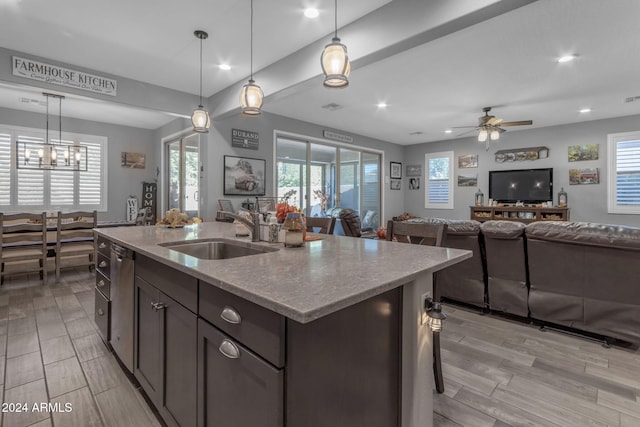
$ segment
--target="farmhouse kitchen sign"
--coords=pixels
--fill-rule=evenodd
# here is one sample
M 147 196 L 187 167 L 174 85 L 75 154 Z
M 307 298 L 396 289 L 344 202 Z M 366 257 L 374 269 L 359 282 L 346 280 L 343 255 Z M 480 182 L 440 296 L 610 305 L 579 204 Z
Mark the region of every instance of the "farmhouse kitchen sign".
M 259 133 L 255 132 L 237 129 L 232 129 L 232 146 L 237 147 L 258 150 L 259 140 Z
M 42 82 L 84 90 L 105 95 L 117 96 L 117 80 L 116 80 L 62 67 L 13 56 L 12 63 L 13 75 Z

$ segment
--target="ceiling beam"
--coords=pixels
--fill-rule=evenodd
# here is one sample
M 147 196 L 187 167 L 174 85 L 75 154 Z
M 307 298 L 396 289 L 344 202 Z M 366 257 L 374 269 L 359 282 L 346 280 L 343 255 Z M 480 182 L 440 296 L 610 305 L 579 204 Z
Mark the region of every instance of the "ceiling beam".
M 365 67 L 426 43 L 430 42 L 524 6 L 534 3 L 539 0 L 395 0 L 338 30 L 338 34 L 344 44 L 348 46 L 352 70 Z M 261 87 L 265 94 L 265 105 L 272 99 L 281 99 L 312 85 L 321 85 L 323 77 L 320 65 L 320 55 L 325 45 L 329 43 L 332 35 L 327 36 L 254 73 L 254 79 Z M 213 112 L 213 120 L 225 118 L 239 113 L 239 105 L 238 96 L 245 81 L 241 80 L 209 98 L 209 110 Z

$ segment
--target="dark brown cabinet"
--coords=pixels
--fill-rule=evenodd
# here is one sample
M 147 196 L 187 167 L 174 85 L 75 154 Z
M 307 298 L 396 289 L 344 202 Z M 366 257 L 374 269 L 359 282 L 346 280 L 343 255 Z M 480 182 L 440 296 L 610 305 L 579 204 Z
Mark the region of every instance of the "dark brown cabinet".
M 135 338 L 134 375 L 158 410 L 167 424 L 178 426 L 192 426 L 196 424 L 197 368 L 197 316 L 174 300 L 140 277 L 136 277 L 135 284 Z
M 200 318 L 198 324 L 198 371 L 199 406 L 198 427 L 241 427 L 252 426 L 279 427 L 283 426 L 283 393 L 284 371 L 276 368 L 218 329 Z
M 95 306 L 94 319 L 103 342 L 108 343 L 110 339 L 110 311 L 111 307 L 110 294 L 110 242 L 101 236 L 97 243 L 97 252 L 95 258 L 98 260 L 96 264 Z

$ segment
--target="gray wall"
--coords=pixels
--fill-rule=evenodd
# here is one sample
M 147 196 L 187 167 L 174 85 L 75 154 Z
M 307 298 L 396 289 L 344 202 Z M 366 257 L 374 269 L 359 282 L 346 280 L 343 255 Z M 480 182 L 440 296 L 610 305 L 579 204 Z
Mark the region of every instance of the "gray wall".
M 157 148 L 158 144 L 154 144 L 154 131 L 143 129 L 62 117 L 63 132 L 68 132 L 104 136 L 108 137 L 107 151 L 108 179 L 107 212 L 100 212 L 98 216 L 99 220 L 124 220 L 126 216 L 126 199 L 131 195 L 135 195 L 140 203 L 143 181 L 152 182 L 155 178 L 160 152 Z M 45 128 L 46 118 L 43 114 L 0 108 L 0 124 L 41 129 Z M 121 168 L 121 153 L 124 151 L 146 153 L 146 169 Z
M 327 128 L 310 123 L 268 113 L 263 113 L 259 116 L 250 117 L 239 114 L 220 120 L 214 120 L 205 142 L 201 147 L 205 170 L 202 176 L 202 186 L 205 199 L 201 215 L 207 220 L 214 220 L 217 207 L 217 200 L 222 198 L 231 200 L 237 209 L 246 198 L 241 196 L 223 196 L 223 161 L 224 155 L 266 159 L 266 196 L 274 196 L 273 179 L 274 174 L 273 165 L 273 136 L 274 130 L 293 133 L 321 139 L 323 131 Z M 358 135 L 348 134 L 354 137 L 353 145 L 383 151 L 383 168 L 385 176 L 389 174 L 388 170 L 390 161 L 401 162 L 403 157 L 403 147 L 395 144 Z M 404 191 L 389 191 L 389 184 L 383 184 L 384 216 L 388 219 L 403 212 L 404 200 Z M 257 132 L 259 133 L 259 150 L 253 150 L 231 147 L 231 132 L 233 128 Z M 191 127 L 188 121 L 177 120 L 156 131 L 157 140 Z M 344 133 L 340 130 L 328 129 Z
M 442 217 L 458 219 L 469 219 L 469 208 L 474 202 L 474 197 L 477 187 L 457 187 L 457 177 L 459 173 L 478 173 L 478 186 L 488 200 L 488 174 L 489 170 L 544 168 L 552 167 L 554 172 L 554 203 L 557 203 L 557 194 L 562 186 L 568 194 L 571 220 L 640 226 L 640 215 L 607 214 L 607 134 L 634 131 L 640 128 L 640 116 L 623 117 L 543 128 L 504 133 L 499 141 L 492 143 L 489 151 L 485 151 L 483 143 L 478 143 L 476 137 L 422 144 L 405 147 L 404 156 L 404 164 L 421 164 L 425 173 L 424 162 L 425 153 L 453 150 L 455 154 L 454 193 L 454 210 L 424 209 L 424 182 L 419 191 L 410 190 L 405 186 L 405 209 L 416 216 L 429 217 Z M 531 161 L 495 163 L 495 151 L 504 149 L 532 147 L 545 146 L 550 149 L 549 158 Z M 599 159 L 594 161 L 568 162 L 568 146 L 599 143 Z M 600 176 L 600 183 L 591 185 L 569 185 L 569 169 L 599 168 Z M 457 157 L 460 155 L 479 153 L 478 169 L 457 169 Z M 403 184 L 408 184 L 406 177 Z

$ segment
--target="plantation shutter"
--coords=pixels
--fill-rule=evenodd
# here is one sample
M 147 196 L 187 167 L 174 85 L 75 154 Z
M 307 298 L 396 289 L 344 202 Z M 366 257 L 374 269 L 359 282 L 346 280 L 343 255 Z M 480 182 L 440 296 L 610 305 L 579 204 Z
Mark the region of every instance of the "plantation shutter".
M 425 208 L 437 209 L 453 209 L 452 161 L 453 157 L 453 152 L 445 152 L 441 153 L 430 153 L 425 155 L 426 165 Z
M 11 134 L 7 133 L 0 133 L 0 206 L 9 206 L 11 203 L 11 195 L 12 181 L 11 177 L 12 151 L 12 141 Z
M 640 205 L 640 140 L 632 140 L 630 141 L 621 141 L 616 143 L 616 204 L 621 205 Z
M 87 147 L 87 171 L 83 171 L 79 172 L 79 205 L 87 208 L 99 206 L 106 195 L 103 196 L 102 191 L 103 184 L 102 179 L 103 164 L 102 155 L 102 144 L 93 142 L 81 142 L 80 144 Z
M 32 169 L 17 169 L 17 203 L 18 207 L 34 208 L 38 207 L 43 208 L 45 205 L 44 194 L 45 196 L 45 171 Z M 16 133 L 18 142 L 33 142 L 44 143 L 44 138 L 32 135 L 26 135 L 22 133 Z M 37 153 L 32 153 L 32 158 L 37 159 Z

